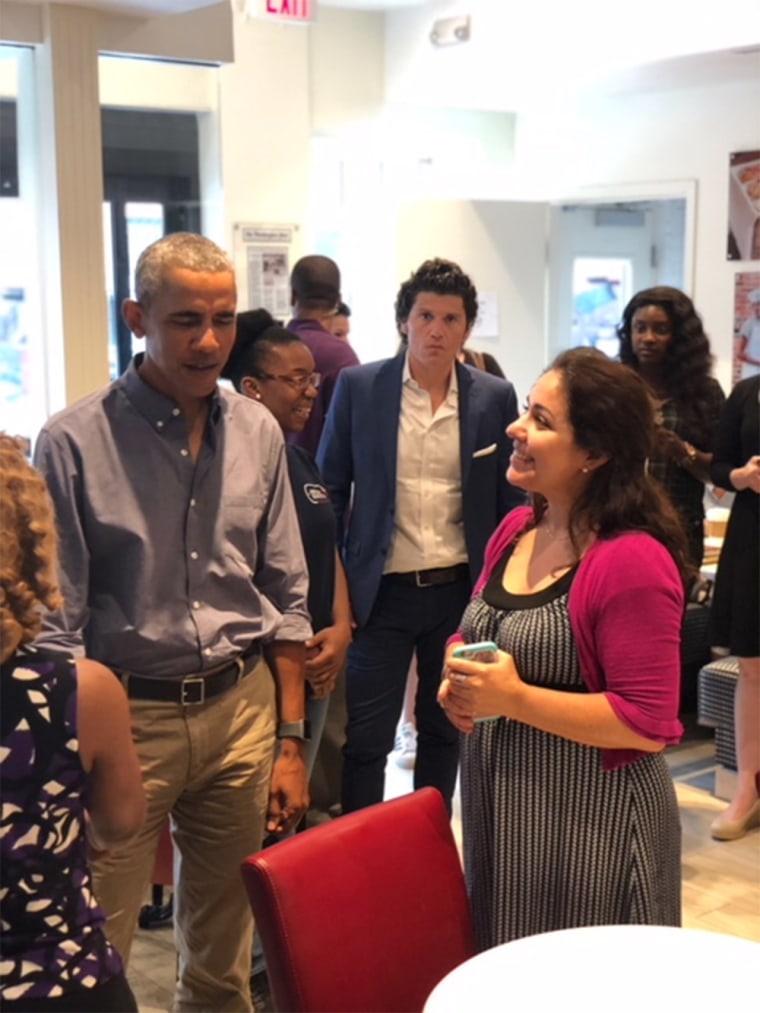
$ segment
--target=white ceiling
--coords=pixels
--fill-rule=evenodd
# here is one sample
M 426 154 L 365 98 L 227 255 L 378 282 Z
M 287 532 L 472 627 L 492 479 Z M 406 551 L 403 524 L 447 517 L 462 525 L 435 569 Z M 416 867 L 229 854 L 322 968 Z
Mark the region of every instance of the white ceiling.
M 713 83 L 760 77 L 760 46 L 748 46 L 744 51 L 727 49 L 690 56 L 658 60 L 644 65 L 612 70 L 603 80 L 596 80 L 596 86 L 609 91 L 638 91 L 661 88 L 688 87 L 698 84 Z M 213 5 L 226 0 L 74 0 L 79 6 L 129 14 L 169 16 Z M 317 0 L 320 5 L 327 8 L 342 8 L 369 11 L 390 11 L 405 8 L 423 8 L 431 4 L 431 0 Z M 16 0 L 16 2 L 34 4 L 43 0 Z M 72 3 L 72 0 L 44 0 L 53 3 Z M 241 0 L 227 0 L 236 5 Z
M 177 14 L 213 5 L 221 0 L 79 0 L 78 6 L 97 9 L 145 14 L 166 15 Z M 371 11 L 390 10 L 408 7 L 423 7 L 428 0 L 319 0 L 321 6 Z M 71 3 L 71 0 L 46 0 L 55 3 Z M 35 3 L 41 0 L 17 0 L 23 3 Z

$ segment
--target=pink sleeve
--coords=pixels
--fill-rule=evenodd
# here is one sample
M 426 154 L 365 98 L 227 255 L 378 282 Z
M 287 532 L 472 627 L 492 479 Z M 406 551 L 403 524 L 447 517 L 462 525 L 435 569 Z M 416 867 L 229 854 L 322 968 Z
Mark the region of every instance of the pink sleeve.
M 595 657 L 601 671 L 602 687 L 616 715 L 632 730 L 652 740 L 671 744 L 679 741 L 683 730 L 678 718 L 680 686 L 680 644 L 684 605 L 683 588 L 673 559 L 661 543 L 642 533 L 632 533 L 610 541 L 595 561 L 596 572 L 590 586 L 590 605 Z

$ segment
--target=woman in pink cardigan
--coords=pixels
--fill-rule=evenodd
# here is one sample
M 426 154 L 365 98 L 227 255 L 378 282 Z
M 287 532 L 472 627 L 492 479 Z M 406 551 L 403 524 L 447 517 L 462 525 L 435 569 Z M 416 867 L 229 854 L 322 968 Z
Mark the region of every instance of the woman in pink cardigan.
M 679 651 L 687 559 L 686 539 L 671 505 L 646 472 L 655 430 L 653 411 L 643 382 L 632 370 L 591 349 L 575 349 L 562 353 L 535 384 L 523 415 L 507 429 L 514 446 L 507 478 L 533 495 L 533 505 L 510 512 L 490 540 L 481 577 L 449 650 L 439 699 L 453 724 L 462 732 L 462 795 L 465 866 L 480 948 L 537 933 L 584 925 L 636 923 L 675 925 L 680 924 L 680 825 L 674 789 L 662 752 L 666 745 L 678 742 Z M 454 658 L 457 642 L 495 641 L 499 650 L 492 664 Z

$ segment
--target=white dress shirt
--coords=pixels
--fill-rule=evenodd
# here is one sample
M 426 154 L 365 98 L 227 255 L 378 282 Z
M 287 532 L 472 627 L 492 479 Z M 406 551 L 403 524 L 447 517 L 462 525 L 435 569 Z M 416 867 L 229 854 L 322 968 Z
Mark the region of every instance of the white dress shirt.
M 411 375 L 407 353 L 402 376 L 402 390 L 397 453 L 395 519 L 391 546 L 384 569 L 385 573 L 406 572 L 451 566 L 468 561 L 463 524 L 458 383 L 455 369 L 452 364 L 448 393 L 434 414 L 429 393 L 421 388 Z

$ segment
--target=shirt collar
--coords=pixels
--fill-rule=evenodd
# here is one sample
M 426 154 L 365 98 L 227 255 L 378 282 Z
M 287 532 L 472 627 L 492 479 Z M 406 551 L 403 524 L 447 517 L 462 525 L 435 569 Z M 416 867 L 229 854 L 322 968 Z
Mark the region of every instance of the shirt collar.
M 456 366 L 456 362 L 453 362 L 451 370 L 448 391 L 446 397 L 446 401 L 456 404 L 458 397 L 458 376 Z M 404 356 L 404 362 L 402 372 L 402 386 L 410 386 L 417 390 L 421 389 L 412 375 L 409 366 L 409 351 L 407 347 Z
M 154 428 L 162 429 L 168 422 L 183 415 L 176 402 L 155 390 L 140 377 L 138 370 L 144 358 L 144 353 L 138 353 L 131 360 L 126 370 L 117 381 L 117 385 L 121 386 L 129 400 Z M 221 401 L 218 386 L 210 397 L 210 407 L 209 418 L 215 424 L 220 417 Z

